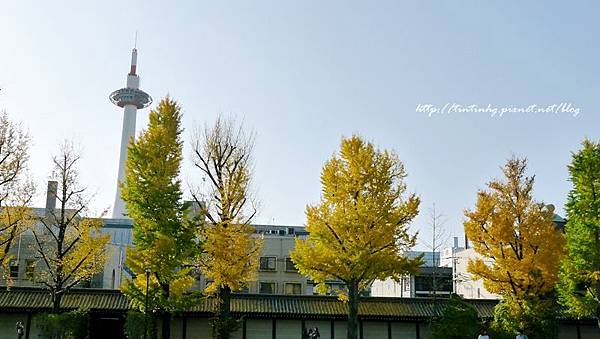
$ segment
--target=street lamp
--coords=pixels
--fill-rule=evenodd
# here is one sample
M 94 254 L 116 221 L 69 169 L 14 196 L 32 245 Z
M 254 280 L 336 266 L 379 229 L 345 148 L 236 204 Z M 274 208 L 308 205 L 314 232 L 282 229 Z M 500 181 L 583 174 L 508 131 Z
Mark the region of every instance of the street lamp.
M 149 295 L 148 297 L 149 291 L 149 279 L 151 271 L 148 267 L 146 270 L 145 268 L 146 280 L 146 285 L 145 304 L 144 325 L 144 339 L 147 339 L 148 327 L 148 307 Z

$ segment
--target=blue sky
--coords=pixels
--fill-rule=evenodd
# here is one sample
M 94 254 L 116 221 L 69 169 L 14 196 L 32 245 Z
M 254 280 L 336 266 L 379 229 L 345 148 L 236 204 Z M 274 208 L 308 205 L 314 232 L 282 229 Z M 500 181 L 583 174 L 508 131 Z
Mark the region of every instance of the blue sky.
M 408 188 L 422 197 L 422 212 L 412 227 L 426 237 L 427 210 L 434 204 L 445 216 L 448 234 L 462 236 L 462 210 L 473 205 L 476 191 L 492 178 L 500 176 L 499 166 L 512 154 L 529 157 L 530 173 L 536 175 L 536 197 L 561 209 L 570 186 L 566 166 L 583 138 L 600 139 L 598 108 L 599 7 L 595 2 L 441 1 L 171 1 L 54 1 L 50 2 L 4 1 L 0 13 L 2 50 L 0 56 L 0 107 L 29 129 L 32 136 L 31 168 L 42 193 L 50 168 L 50 156 L 64 138 L 75 140 L 83 148 L 82 178 L 96 194 L 94 208 L 100 209 L 113 204 L 123 112 L 108 101 L 110 91 L 124 86 L 134 34 L 138 30 L 140 86 L 157 101 L 168 93 L 182 104 L 187 141 L 195 126 L 213 122 L 218 114 L 233 115 L 256 131 L 256 188 L 261 207 L 257 222 L 285 224 L 303 224 L 305 204 L 318 201 L 320 192 L 319 175 L 322 164 L 337 148 L 341 137 L 359 133 L 381 147 L 394 149 L 406 165 Z M 566 102 L 580 109 L 580 115 L 515 113 L 492 117 L 485 113 L 457 113 L 430 116 L 414 110 L 418 104 L 442 105 L 450 103 L 504 106 L 550 105 Z M 187 181 L 198 182 L 199 176 L 186 160 L 182 176 Z M 138 131 L 147 123 L 147 111 L 138 112 Z

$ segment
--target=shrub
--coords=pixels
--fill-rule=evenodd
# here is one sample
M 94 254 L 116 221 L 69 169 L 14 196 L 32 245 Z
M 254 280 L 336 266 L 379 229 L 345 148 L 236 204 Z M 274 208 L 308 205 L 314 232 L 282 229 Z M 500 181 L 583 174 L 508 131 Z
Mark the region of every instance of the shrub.
M 145 317 L 144 313 L 137 311 L 128 311 L 124 327 L 125 336 L 130 339 L 143 339 L 144 337 Z M 156 325 L 153 316 L 149 315 L 148 322 L 148 338 L 156 338 Z
M 47 313 L 41 314 L 38 323 L 38 327 L 40 331 L 40 337 L 44 339 L 88 339 L 88 331 L 89 319 L 88 312 L 78 310 L 74 311 L 58 314 Z
M 477 312 L 475 308 L 461 299 L 458 295 L 452 295 L 444 307 L 441 319 L 433 324 L 432 333 L 433 337 L 437 339 L 448 338 L 476 338 L 481 327 Z
M 541 299 L 524 299 L 520 300 L 505 298 L 496 305 L 493 328 L 509 333 L 514 336 L 517 332 L 522 331 L 531 339 L 542 339 L 554 337 L 556 329 L 556 304 L 553 298 Z

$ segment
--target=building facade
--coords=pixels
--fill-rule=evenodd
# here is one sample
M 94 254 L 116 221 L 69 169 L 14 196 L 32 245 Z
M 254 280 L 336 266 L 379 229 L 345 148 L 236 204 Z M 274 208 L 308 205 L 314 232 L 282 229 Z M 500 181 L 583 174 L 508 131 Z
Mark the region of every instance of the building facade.
M 410 258 L 415 258 L 422 255 L 424 263 L 417 274 L 402 276 L 399 282 L 392 279 L 380 280 L 374 281 L 371 288 L 371 295 L 378 297 L 422 298 L 427 297 L 449 297 L 453 291 L 452 278 L 452 268 L 440 266 L 440 252 L 428 252 L 410 251 L 405 254 Z
M 261 255 L 259 259 L 259 264 L 256 281 L 250 283 L 241 293 L 275 294 L 290 295 L 301 295 L 312 294 L 312 287 L 307 278 L 299 274 L 290 257 L 290 251 L 294 248 L 296 237 L 305 237 L 307 234 L 303 227 L 297 226 L 267 225 L 252 225 L 255 229 L 254 236 L 263 238 L 263 246 Z M 206 286 L 211 283 L 201 276 L 199 276 L 200 286 Z
M 6 286 L 8 285 L 16 287 L 39 287 L 43 286 L 41 279 L 43 272 L 47 272 L 47 267 L 39 253 L 33 231 L 35 229 L 41 243 L 52 238 L 44 223 L 50 227 L 54 224 L 61 211 L 56 208 L 57 182 L 53 181 L 49 181 L 47 187 L 47 192 L 46 207 L 31 208 L 31 212 L 36 222 L 32 225 L 33 229 L 27 229 L 22 232 L 13 240 L 9 250 L 8 255 L 11 259 L 8 263 L 8 271 L 0 275 L 0 285 Z M 102 276 L 99 274 L 88 280 L 80 282 L 78 286 L 83 287 L 94 287 L 98 288 L 103 286 Z M 70 214 L 74 214 L 75 210 L 66 210 L 65 213 Z
M 277 294 L 282 295 L 310 295 L 317 294 L 314 290 L 314 282 L 299 273 L 290 258 L 290 251 L 294 248 L 296 237 L 304 238 L 307 234 L 304 227 L 298 226 L 274 225 L 258 225 L 252 225 L 255 229 L 254 237 L 262 237 L 263 246 L 260 258 L 256 281 L 251 282 L 247 288 L 237 293 Z M 131 277 L 131 272 L 129 272 L 125 263 L 127 248 L 132 245 L 133 232 L 133 222 L 129 219 L 104 219 L 103 233 L 111 235 L 111 240 L 108 246 L 108 258 L 102 276 L 102 287 L 108 289 L 118 289 L 124 280 Z M 198 273 L 195 288 L 202 289 L 212 282 Z M 343 288 L 343 284 L 337 280 L 328 282 L 332 289 Z

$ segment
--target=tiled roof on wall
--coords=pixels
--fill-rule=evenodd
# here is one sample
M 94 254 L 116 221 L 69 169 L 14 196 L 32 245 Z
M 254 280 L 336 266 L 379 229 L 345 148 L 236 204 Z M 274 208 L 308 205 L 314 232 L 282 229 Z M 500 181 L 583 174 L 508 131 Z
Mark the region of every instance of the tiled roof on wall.
M 338 318 L 342 319 L 346 317 L 346 305 L 334 297 L 324 296 L 297 296 L 233 294 L 232 299 L 231 309 L 234 314 L 252 317 L 305 318 Z M 362 299 L 359 309 L 359 316 L 364 319 L 426 319 L 440 314 L 444 301 L 439 299 L 436 306 L 432 299 L 384 298 L 369 297 Z M 72 291 L 63 297 L 62 305 L 64 309 L 85 309 L 94 312 L 123 313 L 131 308 L 130 303 L 126 296 L 118 291 L 94 289 L 80 289 Z M 0 289 L 0 311 L 48 311 L 52 305 L 49 293 L 45 290 L 37 288 L 14 288 L 10 290 Z M 198 304 L 185 312 L 189 316 L 201 316 L 214 312 L 217 305 L 215 299 L 200 299 Z M 492 300 L 469 300 L 482 318 L 491 318 L 496 301 Z

